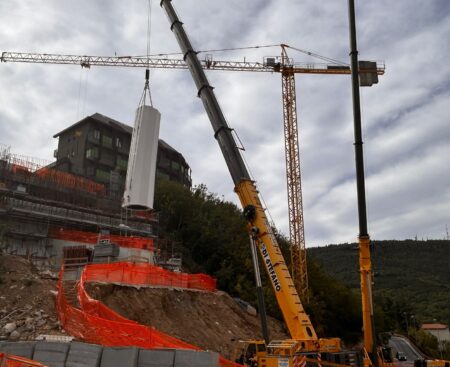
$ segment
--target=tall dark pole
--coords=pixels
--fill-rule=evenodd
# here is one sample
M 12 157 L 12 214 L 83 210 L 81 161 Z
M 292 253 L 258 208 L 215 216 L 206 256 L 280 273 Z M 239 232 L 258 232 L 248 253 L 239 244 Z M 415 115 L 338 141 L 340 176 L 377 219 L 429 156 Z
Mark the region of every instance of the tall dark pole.
M 359 253 L 360 275 L 363 318 L 364 346 L 370 357 L 372 364 L 378 365 L 376 347 L 372 295 L 372 270 L 370 248 L 370 238 L 368 233 L 367 222 L 364 168 L 360 102 L 359 79 L 358 56 L 356 34 L 355 5 L 353 0 L 348 0 L 349 10 L 350 53 L 351 63 L 352 87 L 354 124 L 354 140 L 357 190 L 358 213 L 359 223 Z
M 359 77 L 358 72 L 358 56 L 356 34 L 356 26 L 354 0 L 349 0 L 350 45 L 351 68 L 353 103 L 354 127 L 354 138 L 357 187 L 359 226 L 359 236 L 368 236 L 366 209 L 365 186 L 363 148 L 360 103 Z

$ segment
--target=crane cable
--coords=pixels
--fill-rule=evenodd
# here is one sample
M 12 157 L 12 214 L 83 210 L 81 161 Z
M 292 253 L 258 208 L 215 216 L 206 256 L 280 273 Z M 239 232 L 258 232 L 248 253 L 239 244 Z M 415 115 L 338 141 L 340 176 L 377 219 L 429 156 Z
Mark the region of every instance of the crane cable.
M 284 45 L 284 46 L 302 53 L 307 55 L 313 57 L 320 59 L 324 61 L 339 65 L 346 66 L 349 64 L 335 59 L 329 58 L 325 56 L 320 55 L 313 52 L 304 50 L 302 49 L 287 45 Z
M 334 64 L 344 66 L 348 66 L 348 63 L 331 58 L 318 54 L 314 52 L 301 49 L 296 47 L 283 44 L 286 47 L 312 57 Z M 272 44 L 270 45 L 261 45 L 242 47 L 229 48 L 217 49 L 201 50 L 197 51 L 197 54 L 204 53 L 209 53 L 230 51 L 245 50 L 264 48 L 280 47 L 280 44 Z M 167 56 L 171 56 L 182 55 L 182 52 L 165 53 L 149 54 L 148 51 L 146 56 L 139 55 L 134 57 L 141 58 L 158 57 Z
M 145 71 L 145 83 L 143 93 L 139 102 L 139 106 L 145 105 L 147 93 L 149 98 L 150 106 L 153 106 L 149 83 L 150 73 L 150 60 L 151 38 L 151 13 L 152 5 L 151 0 L 148 0 L 147 23 L 147 46 L 146 50 L 148 63 L 147 62 L 147 67 Z
M 243 50 L 252 49 L 265 48 L 278 47 L 281 45 L 277 44 L 273 44 L 273 45 L 252 46 L 242 47 L 230 48 L 216 49 L 202 50 L 196 51 L 197 54 L 211 52 L 223 52 L 228 51 Z M 153 57 L 170 56 L 183 55 L 183 53 L 181 52 L 174 52 L 170 53 L 162 53 L 152 54 L 148 56 Z M 147 56 L 143 55 L 137 55 L 136 58 L 144 58 Z

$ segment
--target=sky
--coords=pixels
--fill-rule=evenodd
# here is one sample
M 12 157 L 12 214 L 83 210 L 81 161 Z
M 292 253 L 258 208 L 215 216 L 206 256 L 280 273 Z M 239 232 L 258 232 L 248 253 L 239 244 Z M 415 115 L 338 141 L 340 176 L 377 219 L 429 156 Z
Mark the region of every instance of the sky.
M 368 225 L 371 239 L 441 239 L 446 237 L 446 226 L 450 226 L 450 2 L 446 0 L 356 1 L 359 59 L 383 61 L 387 69 L 378 84 L 361 90 Z M 57 142 L 52 136 L 72 123 L 97 112 L 131 125 L 144 87 L 144 70 L 114 67 L 93 67 L 89 70 L 76 65 L 53 65 L 0 63 L 0 144 L 10 146 L 12 152 L 51 161 Z M 351 76 L 297 74 L 296 79 L 305 235 L 307 247 L 357 241 L 358 231 L 353 134 Z M 203 52 L 198 55 L 202 59 L 209 53 L 215 60 L 262 61 L 264 57 L 280 55 L 280 47 L 246 48 L 253 46 L 285 44 L 349 63 L 349 46 L 347 1 L 285 0 L 172 0 L 195 49 L 200 51 L 243 48 L 235 51 Z M 0 52 L 8 51 L 87 55 L 145 55 L 147 51 L 148 0 L 85 0 L 73 1 L 1 0 L 0 5 Z M 289 234 L 285 168 L 281 84 L 281 74 L 219 71 L 208 71 L 207 75 L 229 124 L 236 132 L 245 148 L 244 155 L 276 227 L 285 234 Z M 185 70 L 159 70 L 151 70 L 150 80 L 153 105 L 162 113 L 160 137 L 182 153 L 191 167 L 194 184 L 204 184 L 221 198 L 238 203 L 231 179 L 189 72 Z M 151 13 L 150 54 L 179 53 L 179 48 L 159 1 L 152 0 Z M 297 62 L 322 62 L 291 49 L 288 55 Z

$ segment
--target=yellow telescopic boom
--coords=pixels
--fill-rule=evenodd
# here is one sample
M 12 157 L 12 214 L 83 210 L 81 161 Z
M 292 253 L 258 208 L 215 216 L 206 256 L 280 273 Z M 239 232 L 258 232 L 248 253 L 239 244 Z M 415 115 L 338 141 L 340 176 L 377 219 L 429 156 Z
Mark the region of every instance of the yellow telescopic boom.
M 308 316 L 304 310 L 281 252 L 264 212 L 255 184 L 251 179 L 240 152 L 216 98 L 212 87 L 209 83 L 198 58 L 171 3 L 171 0 L 161 0 L 160 4 L 167 13 L 171 28 L 183 53 L 183 58 L 188 66 L 189 70 L 198 89 L 198 95 L 202 101 L 214 131 L 214 135 L 218 142 L 235 185 L 235 190 L 239 197 L 249 224 L 250 235 L 255 239 L 266 269 L 269 276 L 279 305 L 292 338 L 300 341 L 301 349 L 305 351 L 318 351 L 322 348 L 331 352 L 339 349 L 339 339 L 319 340 Z

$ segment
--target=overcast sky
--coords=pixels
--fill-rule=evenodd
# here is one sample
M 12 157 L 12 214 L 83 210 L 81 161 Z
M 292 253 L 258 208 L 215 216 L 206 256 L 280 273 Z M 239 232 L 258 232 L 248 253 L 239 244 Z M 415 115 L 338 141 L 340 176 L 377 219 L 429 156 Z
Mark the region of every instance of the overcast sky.
M 380 60 L 386 62 L 386 73 L 374 87 L 361 89 L 365 153 L 369 232 L 373 239 L 444 238 L 450 221 L 450 2 L 446 0 L 381 0 L 377 1 L 356 1 L 359 56 L 365 60 Z M 76 66 L 1 63 L 0 68 L 0 143 L 11 146 L 12 152 L 51 160 L 57 141 L 51 137 L 57 132 L 86 116 L 98 112 L 131 125 L 143 88 L 144 69 L 94 67 L 89 70 Z M 296 78 L 305 227 L 307 247 L 355 241 L 358 233 L 350 76 L 316 75 L 299 74 Z M 208 50 L 284 43 L 346 62 L 349 58 L 347 1 L 285 0 L 173 0 L 174 5 L 196 50 Z M 147 0 L 83 0 L 75 1 L 1 0 L 0 5 L 0 51 L 11 51 L 91 55 L 146 55 Z M 245 157 L 277 227 L 288 235 L 288 222 L 280 74 L 214 71 L 207 73 L 230 126 L 236 130 L 246 150 Z M 160 137 L 182 153 L 191 167 L 194 184 L 205 183 L 209 190 L 237 203 L 231 179 L 189 73 L 182 70 L 155 70 L 150 73 L 153 104 L 162 114 Z M 180 52 L 159 1 L 153 0 L 152 11 L 151 54 Z M 216 60 L 262 61 L 264 56 L 279 56 L 280 48 L 275 47 L 212 53 Z M 297 62 L 321 62 L 291 50 L 289 55 Z

